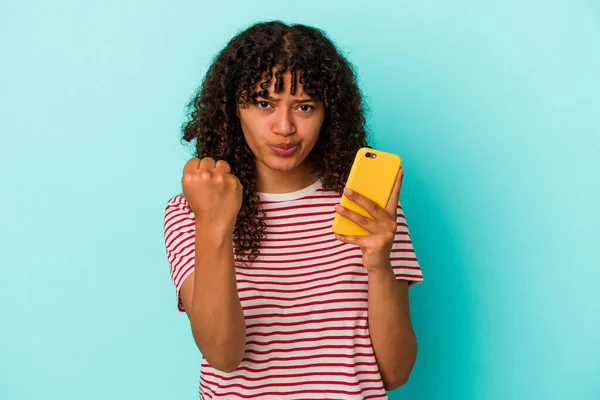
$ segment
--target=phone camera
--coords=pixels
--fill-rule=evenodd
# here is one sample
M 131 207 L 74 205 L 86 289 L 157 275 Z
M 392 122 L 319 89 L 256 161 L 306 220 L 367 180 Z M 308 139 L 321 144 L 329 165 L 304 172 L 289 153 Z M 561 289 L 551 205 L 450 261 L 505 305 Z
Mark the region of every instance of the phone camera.
M 367 152 L 366 155 L 367 158 L 375 159 L 377 156 L 376 154 L 369 152 Z

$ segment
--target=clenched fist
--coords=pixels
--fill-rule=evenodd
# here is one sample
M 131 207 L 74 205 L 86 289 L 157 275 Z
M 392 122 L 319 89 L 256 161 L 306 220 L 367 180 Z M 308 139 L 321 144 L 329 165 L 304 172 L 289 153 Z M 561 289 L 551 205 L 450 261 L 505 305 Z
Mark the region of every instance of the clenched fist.
M 194 213 L 197 222 L 201 221 L 204 227 L 211 228 L 233 230 L 242 201 L 243 188 L 238 178 L 230 173 L 230 166 L 226 161 L 220 160 L 216 162 L 211 157 L 201 159 L 192 157 L 186 164 L 183 171 L 182 184 L 184 194 L 189 206 Z

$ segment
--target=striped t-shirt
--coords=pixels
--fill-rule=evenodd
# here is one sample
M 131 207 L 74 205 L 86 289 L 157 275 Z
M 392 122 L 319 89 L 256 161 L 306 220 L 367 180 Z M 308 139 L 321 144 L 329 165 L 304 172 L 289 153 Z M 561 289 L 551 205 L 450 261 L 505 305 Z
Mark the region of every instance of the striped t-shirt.
M 367 274 L 361 262 L 362 256 L 359 246 L 342 243 L 335 238 L 331 226 L 335 213 L 334 207 L 340 200 L 340 195 L 324 189 L 318 180 L 310 186 L 296 192 L 280 194 L 261 194 L 261 203 L 265 212 L 267 237 L 261 243 L 259 256 L 249 267 L 236 262 L 237 287 L 246 322 L 246 347 L 244 359 L 235 372 L 227 373 L 215 369 L 202 357 L 199 393 L 200 399 L 387 399 L 373 351 L 368 327 Z M 176 288 L 179 311 L 185 311 L 179 295 L 182 283 L 194 269 L 195 226 L 194 215 L 181 193 L 167 203 L 164 225 L 166 249 L 172 278 Z M 390 260 L 397 279 L 407 279 L 412 284 L 422 280 L 422 275 L 409 235 L 402 208 L 398 205 L 397 231 Z

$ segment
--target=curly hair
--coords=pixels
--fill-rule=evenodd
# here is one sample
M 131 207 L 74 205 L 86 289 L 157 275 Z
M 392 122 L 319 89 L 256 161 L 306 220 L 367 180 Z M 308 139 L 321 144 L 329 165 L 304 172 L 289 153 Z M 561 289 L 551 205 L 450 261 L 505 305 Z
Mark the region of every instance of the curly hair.
M 259 254 L 260 244 L 265 235 L 264 212 L 261 207 L 256 180 L 256 166 L 254 156 L 244 138 L 240 121 L 236 114 L 237 105 L 255 102 L 258 95 L 266 97 L 275 69 L 275 93 L 281 92 L 283 85 L 283 74 L 289 69 L 292 76 L 290 94 L 295 94 L 297 79 L 307 95 L 323 103 L 325 107 L 325 116 L 317 142 L 308 157 L 310 162 L 319 172 L 323 187 L 341 194 L 344 187 L 354 158 L 358 149 L 368 145 L 366 130 L 365 108 L 352 66 L 321 30 L 300 24 L 289 25 L 279 21 L 257 23 L 239 33 L 216 55 L 192 101 L 188 105 L 188 120 L 183 126 L 183 140 L 189 142 L 196 140 L 196 156 L 200 158 L 211 157 L 217 160 L 225 160 L 230 164 L 232 173 L 239 179 L 243 187 L 243 199 L 234 230 L 235 258 L 251 264 Z M 254 91 L 260 81 L 260 91 Z

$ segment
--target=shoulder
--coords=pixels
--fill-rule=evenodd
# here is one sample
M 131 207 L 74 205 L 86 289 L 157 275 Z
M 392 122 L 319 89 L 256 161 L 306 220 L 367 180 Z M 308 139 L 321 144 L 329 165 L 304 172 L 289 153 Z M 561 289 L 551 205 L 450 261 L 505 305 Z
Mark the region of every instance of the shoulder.
M 180 193 L 170 198 L 167 202 L 165 208 L 165 217 L 167 218 L 172 215 L 185 215 L 193 217 L 193 212 L 190 207 L 183 193 Z
M 167 208 L 171 207 L 175 207 L 183 209 L 190 210 L 189 205 L 183 193 L 180 193 L 172 197 L 167 201 L 166 206 Z
M 171 206 L 175 205 L 177 206 L 182 205 L 187 207 L 188 205 L 187 201 L 184 194 L 180 193 L 170 198 L 167 202 L 167 206 Z

